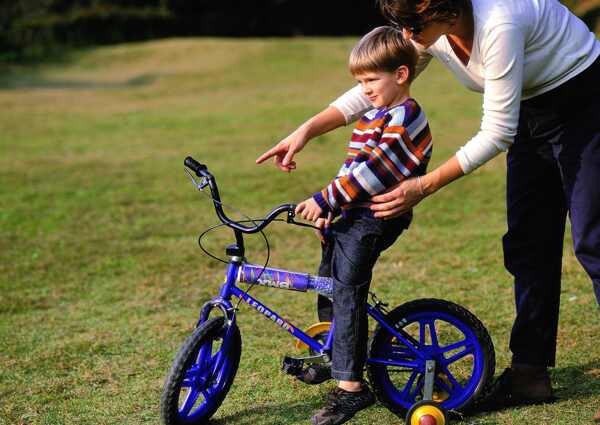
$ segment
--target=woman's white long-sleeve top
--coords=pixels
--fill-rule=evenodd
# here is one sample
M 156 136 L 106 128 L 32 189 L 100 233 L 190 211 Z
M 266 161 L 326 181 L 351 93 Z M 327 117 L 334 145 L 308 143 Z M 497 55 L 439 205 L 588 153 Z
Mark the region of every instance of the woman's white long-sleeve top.
M 432 57 L 439 59 L 467 88 L 483 93 L 483 113 L 480 131 L 457 152 L 457 157 L 464 172 L 469 173 L 501 152 L 507 150 L 513 141 L 517 130 L 521 100 L 534 97 L 561 85 L 590 66 L 600 54 L 600 43 L 583 22 L 556 0 L 472 0 L 474 20 L 474 36 L 471 55 L 466 66 L 457 57 L 445 36 L 441 37 L 427 49 L 418 49 L 419 55 L 418 73 L 423 70 Z M 347 123 L 354 121 L 370 108 L 370 104 L 357 85 L 330 104 L 342 112 Z

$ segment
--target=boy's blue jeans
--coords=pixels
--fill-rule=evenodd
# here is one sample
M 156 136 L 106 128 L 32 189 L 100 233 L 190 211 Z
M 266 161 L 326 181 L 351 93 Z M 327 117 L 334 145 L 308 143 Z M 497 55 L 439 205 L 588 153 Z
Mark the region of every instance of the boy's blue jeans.
M 369 210 L 358 209 L 345 212 L 343 217 L 333 223 L 326 241 L 322 246 L 322 258 L 318 275 L 332 277 L 334 281 L 333 292 L 333 312 L 335 319 L 335 331 L 332 350 L 332 377 L 337 380 L 358 381 L 362 380 L 367 351 L 368 324 L 366 306 L 372 274 L 372 270 L 380 253 L 393 244 L 397 238 L 410 223 L 411 214 L 388 220 L 383 220 L 372 218 Z M 325 300 L 319 299 L 320 306 L 326 304 Z

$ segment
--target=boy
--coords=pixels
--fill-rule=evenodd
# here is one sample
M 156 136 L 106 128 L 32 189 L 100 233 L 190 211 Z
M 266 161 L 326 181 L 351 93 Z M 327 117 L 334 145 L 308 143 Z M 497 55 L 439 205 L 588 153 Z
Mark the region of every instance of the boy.
M 352 51 L 349 60 L 349 68 L 373 106 L 359 121 L 354 130 L 348 149 L 348 155 L 336 178 L 326 187 L 298 205 L 295 211 L 298 215 L 315 223 L 320 229 L 330 228 L 326 238 L 322 232 L 323 251 L 320 273 L 334 278 L 333 307 L 336 324 L 332 353 L 331 377 L 338 379 L 338 387 L 332 391 L 325 406 L 311 418 L 314 425 L 332 425 L 347 422 L 359 411 L 374 403 L 374 395 L 362 380 L 367 348 L 367 325 L 366 304 L 373 267 L 380 253 L 392 245 L 402 231 L 410 225 L 412 212 L 390 220 L 375 219 L 368 207 L 370 198 L 394 186 L 401 181 L 410 177 L 416 177 L 419 184 L 431 154 L 431 136 L 425 115 L 415 100 L 410 97 L 409 88 L 414 74 L 416 53 L 411 43 L 405 40 L 399 30 L 387 26 L 376 28 L 362 38 Z M 319 383 L 329 378 L 329 369 L 323 377 L 323 369 L 316 376 L 305 373 L 300 379 L 310 383 Z M 341 212 L 341 218 L 331 225 L 331 219 Z

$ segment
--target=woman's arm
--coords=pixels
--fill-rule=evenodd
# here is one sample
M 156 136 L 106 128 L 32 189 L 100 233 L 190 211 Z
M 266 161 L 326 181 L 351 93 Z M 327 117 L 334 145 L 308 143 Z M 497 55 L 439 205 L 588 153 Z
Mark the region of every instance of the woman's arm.
M 308 142 L 313 138 L 321 135 L 354 121 L 371 107 L 367 97 L 362 94 L 359 86 L 355 86 L 334 101 L 328 107 L 305 122 L 292 133 L 258 158 L 255 163 L 259 164 L 272 157 L 276 166 L 283 171 L 289 172 L 296 168 L 296 164 L 293 158 L 297 152 L 301 151 Z
M 309 140 L 313 138 L 326 133 L 346 124 L 344 116 L 335 106 L 330 106 L 325 109 L 308 120 L 299 127 L 292 133 L 269 150 L 256 159 L 256 163 L 259 164 L 272 157 L 276 166 L 283 171 L 289 172 L 296 168 L 296 164 L 293 158 L 296 153 L 302 150 Z
M 456 153 L 458 159 L 465 173 L 469 173 L 485 163 L 500 153 L 507 150 L 513 142 L 517 131 L 523 82 L 524 54 L 525 47 L 524 30 L 515 23 L 502 23 L 494 25 L 491 29 L 487 30 L 481 44 L 480 51 L 484 69 L 483 106 L 483 113 L 480 131 Z

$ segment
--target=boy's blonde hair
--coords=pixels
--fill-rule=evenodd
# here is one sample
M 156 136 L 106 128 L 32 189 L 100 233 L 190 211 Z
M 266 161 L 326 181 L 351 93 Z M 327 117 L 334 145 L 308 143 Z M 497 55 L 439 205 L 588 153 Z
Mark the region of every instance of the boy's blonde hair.
M 401 65 L 405 65 L 409 71 L 409 82 L 413 80 L 417 56 L 416 50 L 410 41 L 405 40 L 400 30 L 390 26 L 380 26 L 371 31 L 362 38 L 353 49 L 350 55 L 349 62 L 349 69 L 352 74 L 356 75 L 367 72 L 375 72 L 380 71 L 393 72 L 397 70 Z

